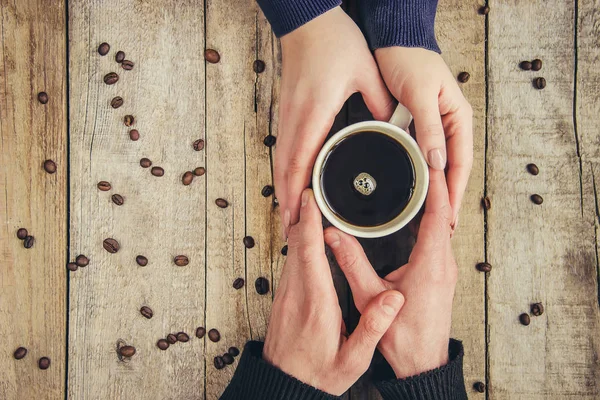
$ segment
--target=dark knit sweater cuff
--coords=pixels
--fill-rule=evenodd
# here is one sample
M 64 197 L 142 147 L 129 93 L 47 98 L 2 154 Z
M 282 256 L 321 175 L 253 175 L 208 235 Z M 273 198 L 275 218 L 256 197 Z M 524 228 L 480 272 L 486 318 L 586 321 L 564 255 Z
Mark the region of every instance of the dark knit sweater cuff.
M 363 30 L 370 46 L 374 50 L 378 48 L 395 46 L 424 48 L 440 53 L 434 30 L 437 0 L 360 0 L 359 5 L 359 12 Z
M 328 394 L 306 384 L 278 369 L 262 359 L 263 342 L 249 341 L 245 347 L 243 353 L 231 382 L 221 397 L 221 400 L 231 400 L 235 399 L 258 400 L 268 399 L 273 400 L 321 400 L 340 399 L 339 397 Z
M 290 32 L 303 25 L 322 14 L 340 5 L 342 0 L 257 0 L 258 3 L 269 22 L 276 36 L 280 37 Z
M 405 400 L 466 400 L 467 396 L 464 383 L 462 363 L 464 354 L 462 343 L 451 338 L 449 345 L 449 363 L 437 369 L 404 379 L 395 379 L 377 382 L 375 384 L 382 395 L 384 399 Z

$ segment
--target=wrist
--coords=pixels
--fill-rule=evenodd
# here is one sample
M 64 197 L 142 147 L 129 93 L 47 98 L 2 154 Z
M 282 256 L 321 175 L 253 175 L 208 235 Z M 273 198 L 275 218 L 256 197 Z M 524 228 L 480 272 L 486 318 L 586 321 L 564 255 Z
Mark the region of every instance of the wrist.
M 435 344 L 424 343 L 420 344 L 414 343 L 410 344 L 405 342 L 401 343 L 397 341 L 381 341 L 379 347 L 380 351 L 394 372 L 398 379 L 404 379 L 424 373 L 441 367 L 448 364 L 449 360 L 449 354 L 448 349 L 449 337 Z

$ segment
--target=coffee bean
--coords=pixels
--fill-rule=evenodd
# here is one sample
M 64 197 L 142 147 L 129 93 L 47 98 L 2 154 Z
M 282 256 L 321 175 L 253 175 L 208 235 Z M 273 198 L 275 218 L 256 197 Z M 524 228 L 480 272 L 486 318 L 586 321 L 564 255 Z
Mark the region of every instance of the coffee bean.
M 140 158 L 140 166 L 144 168 L 148 168 L 152 165 L 152 161 L 150 159 L 146 158 L 142 158 L 141 160 Z
M 222 357 L 223 361 L 226 365 L 230 365 L 234 363 L 234 359 L 233 356 L 228 353 L 224 353 Z
M 173 344 L 177 342 L 177 338 L 175 334 L 168 334 L 166 339 L 169 344 Z
M 484 6 L 480 7 L 478 11 L 480 15 L 486 15 L 488 14 L 490 10 L 489 6 L 485 5 L 487 6 Z
M 491 208 L 491 199 L 490 201 L 489 197 L 485 196 L 482 200 L 482 205 L 485 210 L 490 210 Z
M 276 143 L 276 136 L 271 135 L 269 134 L 264 138 L 263 142 L 265 146 L 270 147 L 274 146 Z
M 110 104 L 112 108 L 116 109 L 122 106 L 124 102 L 123 98 L 119 96 L 116 96 L 111 100 Z
M 122 68 L 125 70 L 131 70 L 134 68 L 134 64 L 132 61 L 128 60 L 123 60 L 121 64 Z
M 54 161 L 50 160 L 45 160 L 43 166 L 44 170 L 48 173 L 50 174 L 54 174 L 56 172 L 57 168 L 57 167 Z
M 23 347 L 20 347 L 16 349 L 13 354 L 14 358 L 18 360 L 23 359 L 27 354 L 27 349 Z
M 151 174 L 157 177 L 162 177 L 164 174 L 164 169 L 161 167 L 156 166 L 151 168 Z
M 535 59 L 531 61 L 532 68 L 530 68 L 534 71 L 538 71 L 542 69 L 542 61 L 539 59 Z
M 184 343 L 189 341 L 189 336 L 184 332 L 180 332 L 175 336 L 177 336 L 177 340 L 180 342 L 184 342 Z
M 271 196 L 274 192 L 274 190 L 273 186 L 269 185 L 265 185 L 261 191 L 261 193 L 263 197 L 267 197 Z
M 125 53 L 122 51 L 117 51 L 116 55 L 115 56 L 115 61 L 118 63 L 122 63 L 124 61 L 125 57 Z
M 159 349 L 162 350 L 167 350 L 169 347 L 169 343 L 167 340 L 163 339 L 159 339 L 156 344 Z
M 105 56 L 109 52 L 110 48 L 110 46 L 108 43 L 104 42 L 100 44 L 98 48 L 98 52 L 101 56 Z
M 519 317 L 519 322 L 520 320 L 521 324 L 526 326 L 530 324 L 530 318 L 529 314 L 525 313 L 522 313 Z
M 247 236 L 243 238 L 243 243 L 245 247 L 249 249 L 254 247 L 255 246 L 255 242 L 254 238 L 250 236 Z
M 23 228 L 19 228 L 16 234 L 16 235 L 18 239 L 23 240 L 28 236 L 28 232 L 27 229 Z
M 206 329 L 203 327 L 198 327 L 196 330 L 196 337 L 201 339 L 202 338 L 204 337 L 206 333 Z
M 103 241 L 103 246 L 106 251 L 110 253 L 115 253 L 119 251 L 120 247 L 118 241 L 112 238 L 108 238 Z
M 178 255 L 174 257 L 174 261 L 175 265 L 180 266 L 185 266 L 189 264 L 189 258 L 184 255 Z
M 129 127 L 133 125 L 135 123 L 135 119 L 133 115 L 125 115 L 123 120 L 125 125 Z
M 24 243 L 23 244 L 26 249 L 33 247 L 35 240 L 33 236 L 29 235 L 24 239 Z
M 216 356 L 214 359 L 214 365 L 217 370 L 223 369 L 225 366 L 225 364 L 223 358 L 220 356 Z
M 459 72 L 458 78 L 457 76 L 458 81 L 462 83 L 466 83 L 470 78 L 470 74 L 467 72 L 461 72 L 460 74 Z
M 536 164 L 531 163 L 527 165 L 527 169 L 529 173 L 535 176 L 539 174 L 539 169 Z
M 228 349 L 228 353 L 234 357 L 238 356 L 240 353 L 239 349 L 236 347 L 231 347 Z
M 245 282 L 243 278 L 236 278 L 233 283 L 233 288 L 237 290 L 241 289 L 244 285 Z
M 78 267 L 86 267 L 89 263 L 89 259 L 85 256 L 80 254 L 76 257 L 76 261 L 75 261 Z
M 195 151 L 200 151 L 204 149 L 205 143 L 203 139 L 197 139 L 197 140 L 193 142 L 192 146 Z
M 519 65 L 522 70 L 526 70 L 527 71 L 532 69 L 532 63 L 529 61 L 522 61 Z
M 268 293 L 269 291 L 269 282 L 266 278 L 262 277 L 259 277 L 255 282 L 255 286 L 256 292 L 260 295 L 264 295 Z
M 140 310 L 140 312 L 145 318 L 150 319 L 153 317 L 153 312 L 151 308 L 147 306 L 142 306 Z
M 120 206 L 124 204 L 124 199 L 121 195 L 117 194 L 113 194 L 111 198 L 114 204 Z
M 253 68 L 254 72 L 259 73 L 265 72 L 264 71 L 266 67 L 266 66 L 263 60 L 255 60 L 253 64 Z
M 130 140 L 135 141 L 139 140 L 140 136 L 139 131 L 135 129 L 133 129 L 129 131 Z
M 220 60 L 220 55 L 216 50 L 212 49 L 205 49 L 204 54 L 205 60 L 209 62 L 214 64 L 219 62 Z
M 220 332 L 216 329 L 215 330 L 214 328 L 209 330 L 208 335 L 209 339 L 213 342 L 219 342 L 221 338 Z
M 48 94 L 45 92 L 39 92 L 37 97 L 39 102 L 42 104 L 47 104 L 49 99 Z
M 474 383 L 473 387 L 476 391 L 480 393 L 484 393 L 485 391 L 485 384 L 482 382 L 477 382 L 475 383 Z
M 216 199 L 215 203 L 218 207 L 223 208 L 224 208 L 228 207 L 228 203 L 225 199 L 219 198 L 217 199 Z
M 139 256 L 136 256 L 136 263 L 140 266 L 144 267 L 148 264 L 148 260 L 145 256 L 141 255 L 137 255 Z
M 492 268 L 491 264 L 485 262 L 481 262 L 476 265 L 476 269 L 481 272 L 490 272 Z
M 535 303 L 531 305 L 531 311 L 532 315 L 536 316 L 540 316 L 543 314 L 544 310 L 542 303 Z
M 183 174 L 182 179 L 182 181 L 183 185 L 187 185 L 186 186 L 191 184 L 194 177 L 194 175 L 191 171 L 187 171 Z
M 281 250 L 281 254 L 285 256 L 287 256 L 288 250 L 288 245 L 284 245 Z
M 67 265 L 67 269 L 72 272 L 77 271 L 78 267 L 76 263 L 68 263 Z
M 533 79 L 533 83 L 534 87 L 540 90 L 545 88 L 546 86 L 546 82 L 545 78 L 541 77 L 540 77 Z
M 531 201 L 535 204 L 537 205 L 541 205 L 543 202 L 543 197 L 537 194 L 534 194 L 530 196 Z
M 111 189 L 111 185 L 109 182 L 105 181 L 99 181 L 97 185 L 98 189 L 102 191 L 108 191 Z
M 51 362 L 49 358 L 47 357 L 43 357 L 39 359 L 38 364 L 39 369 L 44 370 L 48 369 L 50 366 Z
M 131 357 L 136 354 L 136 350 L 135 347 L 127 345 L 126 345 L 119 348 L 119 354 L 123 357 L 127 357 L 127 358 Z
M 119 79 L 119 78 L 118 74 L 114 72 L 110 72 L 104 76 L 104 80 L 105 84 L 110 85 L 112 85 L 116 83 Z
M 198 167 L 194 169 L 193 174 L 196 176 L 200 176 L 204 175 L 206 171 L 204 167 Z

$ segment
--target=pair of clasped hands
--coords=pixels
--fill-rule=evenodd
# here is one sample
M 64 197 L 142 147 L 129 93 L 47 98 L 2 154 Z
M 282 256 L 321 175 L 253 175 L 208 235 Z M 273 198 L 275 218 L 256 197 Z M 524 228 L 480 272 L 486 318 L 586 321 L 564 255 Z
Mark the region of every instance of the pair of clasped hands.
M 377 49 L 373 58 L 361 31 L 339 6 L 281 38 L 283 57 L 279 130 L 275 155 L 275 174 L 276 194 L 280 204 L 284 235 L 288 238 L 288 255 L 276 293 L 263 354 L 264 359 L 288 374 L 327 393 L 341 396 L 368 368 L 377 347 L 400 379 L 413 376 L 448 364 L 452 304 L 457 276 L 457 267 L 451 249 L 450 239 L 457 222 L 458 212 L 472 164 L 472 110 L 442 58 L 436 53 L 425 49 L 394 47 Z M 337 113 L 351 94 L 359 91 L 376 120 L 389 120 L 395 106 L 393 96 L 410 110 L 414 117 L 417 141 L 430 167 L 430 187 L 416 243 L 408 263 L 383 279 L 379 278 L 356 239 L 332 227 L 323 231 L 321 215 L 311 190 L 307 189 L 313 164 Z M 355 303 L 362 316 L 354 332 L 347 335 L 325 251 L 325 243 L 331 248 L 350 285 Z

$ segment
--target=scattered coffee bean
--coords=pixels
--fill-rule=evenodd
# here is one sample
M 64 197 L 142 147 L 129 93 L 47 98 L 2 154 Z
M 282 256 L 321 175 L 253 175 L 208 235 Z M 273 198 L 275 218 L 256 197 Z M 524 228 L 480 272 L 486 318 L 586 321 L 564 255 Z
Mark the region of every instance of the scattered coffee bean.
M 237 290 L 241 289 L 244 285 L 245 282 L 243 278 L 236 278 L 233 283 L 233 288 Z
M 473 387 L 476 391 L 480 393 L 484 393 L 485 391 L 485 384 L 482 382 L 477 382 L 475 383 L 474 383 Z
M 535 316 L 540 316 L 543 314 L 544 310 L 542 303 L 535 303 L 531 305 L 531 314 Z
M 104 42 L 100 44 L 98 48 L 98 52 L 101 56 L 105 56 L 109 52 L 110 48 L 110 46 L 108 43 Z
M 178 332 L 176 336 L 178 341 L 180 342 L 184 342 L 184 343 L 189 341 L 189 336 L 184 332 Z
M 193 142 L 192 146 L 195 151 L 200 151 L 204 149 L 205 143 L 203 139 L 197 139 L 197 140 Z
M 254 238 L 250 236 L 247 236 L 243 238 L 243 243 L 245 247 L 249 249 L 254 247 L 255 246 L 255 242 Z
M 20 347 L 16 349 L 13 354 L 14 358 L 18 360 L 23 359 L 27 354 L 27 349 L 23 347 Z
M 134 68 L 134 64 L 132 61 L 128 60 L 123 60 L 121 64 L 122 68 L 125 70 L 131 70 Z
M 133 115 L 125 115 L 124 119 L 123 120 L 125 125 L 129 127 L 133 125 L 135 123 L 135 119 Z
M 533 84 L 535 88 L 540 90 L 545 88 L 546 86 L 546 82 L 545 78 L 541 77 L 540 77 L 533 79 Z
M 110 72 L 104 76 L 104 82 L 108 85 L 112 85 L 116 83 L 119 79 L 119 78 L 118 74 L 114 72 Z
M 37 97 L 39 102 L 42 104 L 47 104 L 49 99 L 48 94 L 45 92 L 40 92 Z
M 520 321 L 522 325 L 528 326 L 530 323 L 530 318 L 529 314 L 525 313 L 522 313 L 519 317 L 519 321 Z
M 481 262 L 476 265 L 476 269 L 481 272 L 490 272 L 492 268 L 491 264 L 485 262 Z
M 284 245 L 281 250 L 281 254 L 285 256 L 287 256 L 288 250 L 288 245 Z
M 225 366 L 225 364 L 223 358 L 220 356 L 216 356 L 214 359 L 214 365 L 217 370 L 223 369 Z
M 255 60 L 253 64 L 253 68 L 254 72 L 259 73 L 265 72 L 264 71 L 266 67 L 266 66 L 263 60 Z
M 113 194 L 111 198 L 114 204 L 120 206 L 124 204 L 124 198 L 119 194 Z
M 236 347 L 231 347 L 228 349 L 228 353 L 234 357 L 237 357 L 240 353 L 239 349 Z
M 24 239 L 24 243 L 23 244 L 26 249 L 33 247 L 35 240 L 33 236 L 29 235 Z
M 529 173 L 535 176 L 539 174 L 539 169 L 536 164 L 531 163 L 527 165 L 527 169 Z
M 85 256 L 80 254 L 76 257 L 76 261 L 75 261 L 78 267 L 86 267 L 89 263 L 89 259 Z
M 228 203 L 225 199 L 219 198 L 217 199 L 216 199 L 215 203 L 218 207 L 223 208 L 224 208 L 228 207 Z
M 490 210 L 491 208 L 491 199 L 490 201 L 489 197 L 485 196 L 482 200 L 482 205 L 485 210 Z
M 198 167 L 194 169 L 193 174 L 196 176 L 200 176 L 204 175 L 206 171 L 204 167 Z
M 153 317 L 153 312 L 151 308 L 147 306 L 142 306 L 140 310 L 140 312 L 145 318 L 150 319 Z
M 123 357 L 127 357 L 127 358 L 131 357 L 136 354 L 136 350 L 135 347 L 128 345 L 126 345 L 119 348 L 119 354 Z
M 224 353 L 222 357 L 223 361 L 226 365 L 230 365 L 234 363 L 234 359 L 233 356 L 228 353 Z
M 537 205 L 541 205 L 543 202 L 543 197 L 537 194 L 534 194 L 530 196 L 531 201 L 535 204 Z
M 201 339 L 202 338 L 204 337 L 206 333 L 206 329 L 203 327 L 198 327 L 196 330 L 196 337 Z
M 105 181 L 99 181 L 97 185 L 98 189 L 102 191 L 108 191 L 111 189 L 111 185 L 109 182 Z
M 261 193 L 263 197 L 267 197 L 271 196 L 274 192 L 274 190 L 273 186 L 269 185 L 265 185 L 261 191 Z
M 68 263 L 67 265 L 67 269 L 72 272 L 77 271 L 78 267 L 76 263 Z
M 38 364 L 39 369 L 44 370 L 48 369 L 50 366 L 51 362 L 49 358 L 47 357 L 43 357 L 39 359 Z
M 487 6 L 484 6 L 480 7 L 478 11 L 480 15 L 486 15 L 488 14 L 490 10 L 489 6 L 485 5 Z
M 129 131 L 130 140 L 135 141 L 139 140 L 140 136 L 139 131 L 135 129 L 133 129 Z
M 142 158 L 141 160 L 140 158 L 140 166 L 144 168 L 148 168 L 152 165 L 152 161 L 150 159 L 146 158 Z
M 460 74 L 459 72 L 458 78 L 457 76 L 458 81 L 462 83 L 466 83 L 470 78 L 470 74 L 467 72 L 461 72 Z
M 167 340 L 163 339 L 159 339 L 157 342 L 157 347 L 161 350 L 166 350 L 168 349 L 170 344 L 169 343 Z
M 271 135 L 269 134 L 264 138 L 263 142 L 265 146 L 270 147 L 274 146 L 276 143 L 276 136 Z
M 123 98 L 119 96 L 116 96 L 111 100 L 110 104 L 112 108 L 116 109 L 122 106 L 124 102 Z
M 44 170 L 48 173 L 50 174 L 54 174 L 56 172 L 57 168 L 57 167 L 54 161 L 50 160 L 45 160 L 43 166 Z
M 187 256 L 183 255 L 178 255 L 174 257 L 174 261 L 175 265 L 180 266 L 185 266 L 189 264 L 189 260 Z
M 23 228 L 19 228 L 21 229 L 18 229 L 16 235 L 18 239 L 23 240 L 28 236 L 28 232 L 27 229 Z
M 139 256 L 136 256 L 136 263 L 140 266 L 144 267 L 148 264 L 148 260 L 145 256 L 141 255 L 137 255 Z
M 182 179 L 183 186 L 184 185 L 189 185 L 192 183 L 194 176 L 194 175 L 191 171 L 187 171 L 183 174 Z
M 169 344 L 173 344 L 177 342 L 177 338 L 175 334 L 168 334 L 166 339 Z
M 204 54 L 205 60 L 209 62 L 214 64 L 219 62 L 220 60 L 220 55 L 216 50 L 212 49 L 205 49 Z
M 116 55 L 115 56 L 115 61 L 118 63 L 122 63 L 124 61 L 125 57 L 125 53 L 122 51 L 117 51 Z
M 112 238 L 108 238 L 103 241 L 103 246 L 106 251 L 110 253 L 115 253 L 119 251 L 120 247 L 118 241 Z
M 532 69 L 532 63 L 529 61 L 522 61 L 519 65 L 522 70 L 526 70 L 527 71 Z
M 542 61 L 539 59 L 533 59 L 531 63 L 532 67 L 530 68 L 534 71 L 538 71 L 542 69 Z
M 269 281 L 265 278 L 263 277 L 259 277 L 255 282 L 255 286 L 256 292 L 260 295 L 264 295 L 268 293 L 269 291 Z
M 157 177 L 162 177 L 164 174 L 164 169 L 161 167 L 156 166 L 151 168 L 151 174 Z
M 215 330 L 214 328 L 209 330 L 208 335 L 209 339 L 213 342 L 219 342 L 221 338 L 220 332 L 216 329 Z

